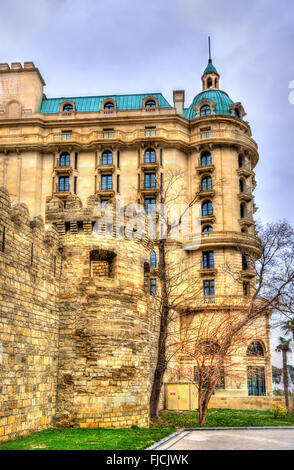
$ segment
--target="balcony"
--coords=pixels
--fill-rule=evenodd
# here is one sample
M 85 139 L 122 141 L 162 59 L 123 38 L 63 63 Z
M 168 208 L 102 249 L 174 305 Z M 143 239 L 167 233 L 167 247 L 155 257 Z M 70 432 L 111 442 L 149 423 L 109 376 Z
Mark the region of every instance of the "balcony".
M 200 262 L 200 266 L 199 273 L 201 276 L 215 276 L 217 272 L 217 270 L 214 266 L 214 263 L 207 264 L 206 262 L 204 265 L 203 260 Z
M 191 145 L 198 145 L 211 143 L 228 144 L 234 144 L 240 146 L 240 145 L 250 149 L 255 153 L 257 152 L 257 144 L 252 138 L 241 131 L 233 130 L 229 129 L 225 130 L 220 130 L 214 129 L 208 130 L 209 129 L 196 132 L 192 137 L 191 135 Z
M 205 173 L 212 173 L 215 169 L 215 168 L 214 164 L 204 165 L 201 164 L 201 159 L 199 159 L 198 162 L 198 166 L 196 168 L 198 174 Z
M 141 163 L 141 167 L 142 171 L 152 171 L 152 170 L 156 171 L 158 169 L 159 165 L 159 163 L 155 161 L 156 162 L 145 162 L 145 161 Z
M 242 192 L 241 190 L 238 194 L 238 199 L 239 197 L 240 201 L 247 202 L 252 201 L 250 200 L 254 199 L 254 195 L 253 195 L 250 187 L 248 186 L 244 186 Z
M 157 184 L 153 185 L 151 184 L 146 186 L 144 180 L 140 185 L 140 191 L 144 196 L 151 195 L 155 195 L 159 193 L 159 187 Z
M 245 233 L 233 231 L 214 231 L 210 232 L 201 232 L 201 249 L 206 250 L 213 250 L 214 248 L 233 247 L 242 247 L 245 251 L 249 251 L 253 253 L 258 258 L 261 253 L 261 247 L 260 240 L 256 236 Z M 194 245 L 199 250 L 199 244 L 192 239 L 190 241 L 186 241 L 183 246 L 183 250 L 193 250 Z M 195 241 L 198 242 L 197 236 Z
M 214 197 L 215 193 L 215 190 L 212 189 L 212 186 L 210 189 L 209 186 L 205 189 L 205 185 L 203 188 L 201 184 L 199 186 L 199 198 Z
M 213 295 L 205 295 L 203 299 L 205 305 L 206 304 L 215 304 L 216 300 L 215 296 Z
M 214 223 L 216 219 L 216 217 L 212 214 L 208 214 L 206 215 L 202 215 L 201 218 L 201 223 L 203 224 L 210 223 Z
M 95 168 L 101 173 L 113 173 L 115 170 L 115 166 L 113 162 L 114 161 L 106 161 L 101 158 L 98 163 L 97 167 Z
M 54 170 L 57 174 L 62 175 L 62 174 L 66 175 L 70 175 L 73 171 L 73 170 L 72 166 L 60 166 L 58 163 L 55 167 L 54 165 Z
M 66 199 L 70 194 L 71 196 L 70 185 L 67 186 L 66 184 L 65 189 L 66 189 L 65 191 L 61 191 L 58 183 L 56 183 L 55 186 L 55 191 L 53 192 L 53 196 L 56 196 L 62 199 Z
M 103 184 L 100 182 L 99 183 L 97 192 L 96 190 L 97 195 L 107 197 L 113 197 L 115 193 L 114 188 L 113 190 L 113 185 L 109 183 L 107 184 Z
M 237 169 L 237 172 L 239 176 L 249 177 L 250 176 L 254 176 L 254 172 L 251 169 L 251 167 L 249 163 L 247 162 L 243 162 L 243 165 Z
M 251 211 L 247 211 L 244 215 L 244 216 L 239 219 L 239 222 L 241 227 L 245 227 L 254 225 L 254 221 L 253 216 Z

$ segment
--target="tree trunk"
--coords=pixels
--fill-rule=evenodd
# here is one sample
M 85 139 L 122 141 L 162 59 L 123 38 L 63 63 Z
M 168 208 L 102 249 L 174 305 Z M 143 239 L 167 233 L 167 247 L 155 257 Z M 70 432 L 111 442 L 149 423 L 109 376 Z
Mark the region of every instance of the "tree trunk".
M 161 240 L 159 244 L 159 266 L 158 270 L 161 289 L 161 312 L 160 328 L 158 344 L 157 362 L 155 370 L 150 399 L 150 417 L 153 418 L 158 417 L 158 408 L 161 388 L 162 388 L 164 374 L 167 368 L 166 351 L 166 344 L 168 329 L 168 324 L 169 308 L 167 288 L 166 262 L 165 257 L 165 240 Z
M 283 380 L 284 386 L 285 404 L 286 408 L 289 414 L 289 389 L 288 376 L 287 357 L 287 352 L 284 348 L 282 351 L 283 365 Z

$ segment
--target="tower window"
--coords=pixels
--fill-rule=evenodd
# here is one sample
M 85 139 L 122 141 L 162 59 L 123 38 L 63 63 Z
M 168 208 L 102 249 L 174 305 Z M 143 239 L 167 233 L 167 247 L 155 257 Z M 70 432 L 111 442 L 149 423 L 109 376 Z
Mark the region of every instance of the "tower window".
M 154 173 L 145 173 L 144 178 L 144 188 L 148 189 L 152 188 L 156 188 L 156 174 Z
M 149 214 L 151 209 L 150 208 L 149 206 L 155 205 L 156 203 L 156 199 L 154 198 L 145 198 L 144 203 L 145 211 L 148 215 Z
M 60 159 L 59 161 L 60 167 L 66 167 L 70 166 L 70 154 L 66 152 L 65 152 L 60 155 Z
M 91 277 L 96 278 L 109 278 L 114 277 L 114 263 L 115 255 L 113 252 L 105 250 L 93 250 L 90 254 L 90 259 Z
M 101 164 L 104 165 L 112 165 L 113 161 L 113 156 L 111 151 L 107 150 L 102 153 Z
M 213 269 L 214 267 L 214 252 L 212 251 L 206 251 L 202 253 L 202 268 L 205 269 Z
M 211 110 L 209 105 L 205 105 L 201 107 L 200 110 L 200 116 L 206 116 L 211 114 Z
M 104 190 L 112 190 L 112 175 L 102 175 L 101 178 L 101 189 Z
M 156 254 L 153 250 L 150 257 L 150 267 L 152 268 L 156 268 L 157 263 L 156 258 Z
M 144 158 L 144 162 L 147 163 L 155 163 L 156 161 L 156 153 L 154 149 L 148 149 L 145 151 Z
M 249 290 L 249 283 L 244 281 L 243 284 L 243 294 L 246 298 L 248 296 Z
M 150 295 L 151 295 L 155 296 L 156 294 L 156 279 L 150 279 Z
M 202 215 L 203 217 L 208 216 L 212 216 L 213 214 L 213 208 L 212 203 L 211 201 L 207 201 L 202 204 Z
M 212 163 L 212 161 L 210 152 L 204 152 L 201 156 L 201 166 L 205 166 L 213 164 Z
M 214 280 L 206 280 L 203 282 L 204 300 L 205 302 L 210 303 L 214 303 L 215 301 L 215 287 Z
M 212 181 L 211 177 L 204 177 L 201 182 L 201 189 L 202 191 L 211 190 L 212 188 Z
M 69 178 L 68 176 L 64 177 L 59 177 L 59 183 L 58 188 L 59 192 L 68 192 L 70 187 L 70 183 Z

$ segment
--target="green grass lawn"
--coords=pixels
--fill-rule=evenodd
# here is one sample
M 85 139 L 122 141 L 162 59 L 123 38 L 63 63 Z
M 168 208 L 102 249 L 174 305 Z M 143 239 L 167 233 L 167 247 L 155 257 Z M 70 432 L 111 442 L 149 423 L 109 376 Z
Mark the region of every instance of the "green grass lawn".
M 28 436 L 13 440 L 0 444 L 0 450 L 29 450 L 33 449 L 56 450 L 143 450 L 174 432 L 176 429 L 184 427 L 199 427 L 198 420 L 198 416 L 196 412 L 179 413 L 165 412 L 160 414 L 160 420 L 156 423 L 147 428 L 115 429 L 85 429 L 75 428 L 50 429 L 43 431 L 33 433 Z M 217 410 L 213 409 L 208 411 L 206 422 L 204 427 L 241 427 L 280 426 L 294 426 L 294 414 L 292 413 L 284 418 L 279 418 L 275 419 L 270 411 L 226 410 Z

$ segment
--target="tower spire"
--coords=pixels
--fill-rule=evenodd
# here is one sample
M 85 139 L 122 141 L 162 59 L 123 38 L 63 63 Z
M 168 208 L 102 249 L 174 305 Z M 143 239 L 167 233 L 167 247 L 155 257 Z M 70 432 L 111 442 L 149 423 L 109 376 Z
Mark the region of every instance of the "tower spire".
M 212 62 L 211 53 L 211 43 L 210 36 L 208 36 L 208 40 L 209 54 L 209 60 L 210 64 Z

